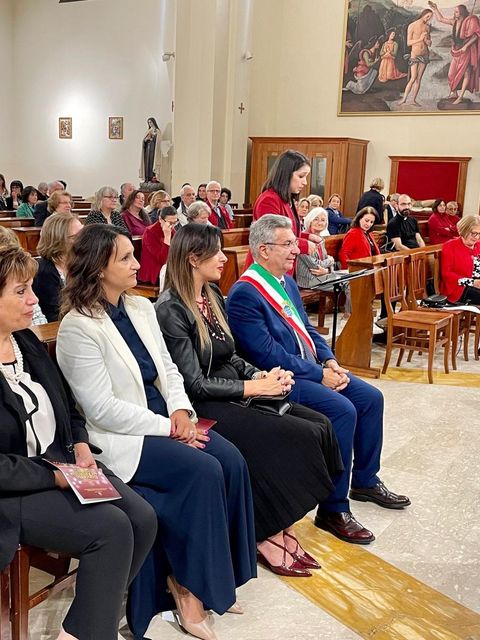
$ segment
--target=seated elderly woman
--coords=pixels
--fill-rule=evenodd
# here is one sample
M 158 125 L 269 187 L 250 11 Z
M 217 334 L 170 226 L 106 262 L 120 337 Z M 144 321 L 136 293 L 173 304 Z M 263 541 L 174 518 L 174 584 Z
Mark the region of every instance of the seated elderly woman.
M 29 329 L 37 299 L 32 290 L 32 281 L 38 263 L 18 245 L 0 250 L 0 409 L 2 416 L 2 432 L 0 440 L 0 570 L 4 569 L 12 559 L 19 543 L 30 545 L 75 556 L 79 561 L 75 594 L 59 635 L 59 640 L 90 638 L 94 640 L 116 640 L 125 590 L 142 565 L 154 541 L 156 530 L 155 513 L 145 501 L 104 467 L 104 471 L 121 496 L 121 500 L 85 505 L 81 505 L 60 471 L 51 469 L 44 459 L 76 464 L 85 469 L 95 469 L 97 465 L 91 454 L 96 448 L 89 446 L 85 422 L 76 410 L 69 391 L 44 347 Z
M 176 209 L 172 205 L 161 209 L 159 219 L 146 229 L 142 237 L 142 247 L 140 263 L 140 269 L 138 273 L 138 281 L 158 285 L 160 272 L 163 266 L 167 261 L 171 241 L 175 232 L 175 227 L 178 222 L 178 217 Z
M 320 206 L 311 209 L 305 218 L 304 223 L 306 232 L 317 236 L 324 237 L 331 235 L 328 230 L 328 214 L 326 210 Z
M 162 190 L 158 190 L 153 193 L 150 198 L 149 205 L 145 209 L 149 216 L 152 224 L 159 219 L 160 211 L 164 208 L 172 205 L 172 201 L 170 195 L 166 191 Z
M 0 226 L 0 252 L 7 248 L 19 248 L 20 246 L 18 238 L 12 229 Z M 37 325 L 45 324 L 48 322 L 37 301 L 33 308 L 33 315 L 31 325 Z
M 329 494 L 332 486 L 330 476 L 342 467 L 335 438 L 329 421 L 322 415 L 299 405 L 282 402 L 282 395 L 289 391 L 293 382 L 291 373 L 275 366 L 271 371 L 260 371 L 237 356 L 225 314 L 222 295 L 216 286 L 209 283 L 219 281 L 226 259 L 221 249 L 221 232 L 213 226 L 190 224 L 180 228 L 173 240 L 169 257 L 164 291 L 156 303 L 157 317 L 170 353 L 184 379 L 186 390 L 199 414 L 218 421 L 213 428 L 240 449 L 248 464 L 253 490 L 257 547 L 260 561 L 275 573 L 295 577 L 310 576 L 309 568 L 318 569 L 319 565 L 298 543 L 292 525 Z M 276 403 L 284 404 L 285 411 L 267 412 L 270 396 L 277 396 Z
M 146 228 L 152 224 L 149 214 L 144 210 L 145 198 L 144 193 L 139 190 L 133 190 L 127 197 L 122 207 L 122 218 L 129 231 L 132 236 L 142 236 Z
M 117 210 L 118 198 L 118 193 L 113 187 L 105 186 L 99 189 L 95 194 L 92 209 L 87 216 L 85 221 L 85 225 L 100 223 L 113 225 L 128 231 L 127 227 L 124 222 L 121 215 Z
M 65 284 L 66 275 L 65 258 L 68 250 L 77 233 L 84 227 L 76 215 L 69 212 L 56 214 L 47 218 L 42 228 L 37 249 L 40 258 L 38 271 L 33 282 L 33 289 L 39 300 L 40 306 L 48 322 L 58 321 L 59 309 L 59 301 L 60 293 Z
M 37 204 L 34 210 L 35 226 L 42 226 L 47 218 L 56 213 L 61 213 L 70 212 L 72 208 L 72 199 L 71 194 L 64 190 L 56 189 L 58 190 L 53 191 L 46 202 L 42 201 Z
M 139 265 L 134 256 L 132 244 L 127 234 L 114 226 L 97 225 L 86 227 L 79 233 L 69 253 L 67 285 L 64 290 L 64 316 L 59 331 L 57 345 L 58 362 L 86 418 L 91 440 L 103 449 L 100 458 L 125 481 L 131 483 L 154 505 L 160 524 L 156 547 L 131 589 L 129 617 L 135 636 L 142 637 L 151 619 L 162 607 L 167 584 L 176 602 L 181 626 L 195 636 L 208 640 L 216 638 L 203 606 L 222 614 L 235 604 L 235 589 L 256 575 L 252 521 L 251 493 L 247 467 L 239 451 L 219 435 L 195 424 L 196 415 L 185 392 L 182 379 L 167 350 L 151 303 L 143 297 L 127 295 L 127 291 L 135 285 Z M 159 566 L 159 557 L 164 558 L 163 566 Z M 173 602 L 164 607 L 171 610 Z
M 230 189 L 226 187 L 222 187 L 220 195 L 219 204 L 226 210 L 230 220 L 234 220 L 234 212 L 232 206 L 230 205 L 230 201 L 232 197 L 232 193 Z
M 461 218 L 457 214 L 458 208 L 455 201 L 447 203 L 442 199 L 436 199 L 432 206 L 432 215 L 428 218 L 429 239 L 431 244 L 442 244 L 449 240 L 458 236 L 457 224 Z
M 480 216 L 476 215 L 462 217 L 456 225 L 460 236 L 447 241 L 443 246 L 441 260 L 441 277 L 440 292 L 448 297 L 449 302 L 463 304 L 470 303 L 480 305 Z
M 188 223 L 195 223 L 205 225 L 211 224 L 209 221 L 209 217 L 211 213 L 209 206 L 202 200 L 197 200 L 188 207 L 186 216 Z
M 370 231 L 376 220 L 376 210 L 372 207 L 368 206 L 363 208 L 357 213 L 352 222 L 351 229 L 345 234 L 339 254 L 342 269 L 348 269 L 348 260 L 363 258 L 375 255 L 379 255 L 380 251 L 374 237 Z
M 34 218 L 33 211 L 36 204 L 38 200 L 38 193 L 34 186 L 28 186 L 23 189 L 21 196 L 22 203 L 16 211 L 16 217 L 21 218 Z

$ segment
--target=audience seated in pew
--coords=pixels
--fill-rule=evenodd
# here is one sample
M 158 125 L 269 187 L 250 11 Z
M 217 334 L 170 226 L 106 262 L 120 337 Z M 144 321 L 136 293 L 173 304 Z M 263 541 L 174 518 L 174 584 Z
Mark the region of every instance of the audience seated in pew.
M 378 477 L 382 444 L 383 420 L 383 397 L 380 391 L 352 375 L 339 364 L 325 341 L 311 324 L 303 308 L 297 285 L 288 274 L 299 251 L 290 221 L 280 216 L 266 215 L 252 225 L 249 241 L 256 263 L 246 271 L 230 292 L 227 303 L 229 325 L 240 353 L 260 369 L 268 369 L 277 365 L 294 373 L 295 381 L 291 394 L 292 400 L 325 414 L 332 422 L 340 447 L 345 471 L 335 480 L 335 489 L 318 508 L 315 524 L 349 543 L 368 544 L 374 540 L 373 533 L 361 525 L 351 513 L 347 496 L 352 470 L 350 497 L 357 500 L 370 501 L 387 508 L 403 508 L 411 503 L 406 496 L 397 495 L 388 490 Z
M 217 433 L 195 425 L 196 415 L 184 389 L 183 381 L 169 355 L 151 303 L 143 298 L 125 294 L 135 283 L 139 264 L 134 257 L 132 244 L 126 232 L 114 226 L 95 225 L 85 227 L 77 236 L 69 253 L 67 282 L 64 292 L 63 318 L 57 339 L 57 356 L 59 364 L 85 417 L 92 442 L 103 450 L 99 458 L 124 480 L 134 486 L 155 508 L 160 525 L 155 548 L 132 585 L 127 610 L 130 627 L 136 637 L 142 637 L 152 617 L 163 607 L 170 610 L 173 604 L 164 598 L 167 584 L 175 600 L 181 626 L 193 635 L 208 640 L 215 640 L 216 636 L 204 608 L 223 614 L 236 603 L 235 588 L 256 576 L 255 546 L 251 492 L 247 466 L 239 451 Z
M 19 241 L 15 233 L 11 229 L 2 227 L 0 225 L 0 252 L 7 248 L 19 248 L 20 246 Z M 43 313 L 37 301 L 33 308 L 33 315 L 31 323 L 33 325 L 47 324 L 47 319 Z
M 234 211 L 230 203 L 232 197 L 232 193 L 230 189 L 226 187 L 222 187 L 221 190 L 219 202 L 219 206 L 223 207 L 226 211 L 229 217 L 232 222 L 234 219 Z
M 166 264 L 169 252 L 171 240 L 175 232 L 175 227 L 178 222 L 177 212 L 174 207 L 168 206 L 160 210 L 160 216 L 158 220 L 147 228 L 142 237 L 142 248 L 140 262 L 140 269 L 138 273 L 138 280 L 141 282 L 147 282 L 151 284 L 158 285 L 161 267 Z
M 10 194 L 5 198 L 6 210 L 17 210 L 22 203 L 21 194 L 23 190 L 23 183 L 19 180 L 13 180 L 10 184 Z
M 233 222 L 226 209 L 220 202 L 221 186 L 219 182 L 215 181 L 210 181 L 206 187 L 207 198 L 206 203 L 210 209 L 210 215 L 209 220 L 211 224 L 221 229 L 229 229 L 233 227 Z
M 7 210 L 6 201 L 7 196 L 8 198 L 9 193 L 6 184 L 5 176 L 4 175 L 0 173 L 0 210 Z
M 306 232 L 305 222 L 305 218 L 310 210 L 310 203 L 307 197 L 303 197 L 298 200 L 297 207 L 297 212 L 300 222 L 301 227 L 301 231 Z
M 16 211 L 16 217 L 21 218 L 34 218 L 33 211 L 36 204 L 38 200 L 38 193 L 34 186 L 28 186 L 23 189 L 21 196 L 22 203 Z
M 72 199 L 70 194 L 66 192 L 66 188 L 62 182 L 58 180 L 51 182 L 48 186 L 48 194 L 49 198 L 46 200 L 41 200 L 37 202 L 33 213 L 35 221 L 35 226 L 41 227 L 47 217 L 56 212 L 60 206 L 60 211 L 70 211 L 71 207 Z M 57 191 L 63 192 L 61 202 L 50 198 Z M 67 196 L 69 201 L 70 207 L 68 210 L 66 207 L 66 200 Z
M 207 183 L 200 183 L 198 186 L 196 196 L 197 200 L 201 200 L 205 202 L 206 202 L 207 198 L 206 187 L 207 187 Z
M 325 237 L 330 235 L 328 228 L 328 213 L 323 207 L 319 206 L 311 209 L 305 218 L 304 223 L 306 232 L 321 237 Z
M 322 415 L 296 404 L 288 405 L 285 415 L 269 414 L 254 404 L 245 407 L 244 400 L 277 395 L 277 402 L 292 389 L 292 377 L 290 372 L 274 365 L 268 372 L 257 369 L 237 355 L 224 311 L 223 297 L 218 288 L 210 283 L 219 281 L 226 258 L 221 249 L 221 233 L 216 227 L 192 224 L 179 229 L 172 242 L 168 260 L 165 287 L 155 306 L 160 327 L 171 356 L 183 377 L 186 390 L 198 414 L 218 421 L 213 428 L 237 447 L 245 457 L 249 468 L 253 491 L 256 537 L 260 560 L 275 573 L 295 577 L 310 576 L 309 568 L 317 569 L 321 566 L 302 549 L 293 531 L 293 524 L 326 498 L 333 488 L 331 477 L 343 468 L 330 422 Z
M 121 184 L 120 189 L 119 202 L 120 206 L 124 206 L 123 205 L 130 194 L 134 191 L 135 187 L 133 183 L 129 182 L 126 182 Z
M 348 261 L 380 254 L 379 248 L 371 231 L 375 223 L 376 217 L 374 207 L 366 206 L 357 213 L 352 222 L 351 228 L 346 234 L 343 240 L 339 255 L 342 269 L 348 269 Z
M 128 232 L 127 227 L 124 222 L 121 214 L 117 210 L 118 193 L 114 188 L 107 186 L 103 186 L 95 194 L 92 208 L 85 221 L 85 225 L 98 223 L 103 224 L 110 224 L 118 227 Z
M 447 296 L 449 302 L 463 304 L 471 303 L 480 306 L 480 216 L 463 216 L 456 225 L 459 233 L 459 237 L 448 240 L 443 246 L 441 258 L 441 277 L 440 290 L 442 294 Z
M 386 231 L 388 239 L 393 245 L 393 250 L 397 250 L 408 249 L 425 246 L 424 240 L 420 234 L 417 220 L 411 215 L 412 202 L 410 196 L 406 194 L 399 195 L 398 206 L 398 211 L 396 216 L 389 221 Z
M 311 210 L 318 207 L 323 207 L 324 203 L 323 199 L 320 195 L 316 194 L 310 194 L 307 198 L 308 202 L 309 200 L 310 210 Z
M 128 230 L 132 236 L 142 236 L 146 228 L 152 224 L 149 214 L 144 210 L 145 198 L 144 193 L 138 190 L 133 190 L 127 197 L 122 206 L 122 218 Z
M 82 230 L 83 226 L 76 215 L 70 212 L 56 214 L 47 218 L 41 230 L 39 243 L 37 249 L 39 256 L 39 267 L 33 282 L 33 289 L 39 301 L 40 306 L 49 323 L 59 320 L 60 294 L 65 284 L 66 276 L 66 267 L 65 263 L 67 252 L 77 233 Z
M 177 207 L 177 211 L 179 223 L 180 226 L 184 226 L 188 222 L 187 217 L 187 211 L 190 205 L 195 202 L 196 196 L 195 191 L 189 182 L 182 185 L 180 192 L 179 201 Z
M 209 220 L 210 214 L 210 209 L 206 203 L 201 200 L 197 200 L 188 207 L 186 215 L 187 223 L 195 223 L 205 225 L 211 225 Z
M 32 290 L 32 279 L 37 269 L 37 262 L 19 246 L 0 248 L 0 364 L 0 409 L 2 416 L 2 434 L 0 444 L 0 571 L 10 563 L 20 543 L 75 556 L 79 561 L 75 593 L 59 634 L 58 640 L 89 638 L 93 640 L 117 640 L 119 623 L 125 590 L 142 565 L 154 541 L 157 527 L 154 512 L 148 504 L 109 470 L 99 463 L 122 498 L 118 501 L 81 505 L 60 471 L 51 469 L 42 459 L 76 464 L 86 469 L 98 466 L 91 453 L 97 451 L 89 442 L 84 420 L 76 410 L 69 391 L 43 345 L 28 328 L 37 299 Z
M 428 233 L 431 244 L 442 244 L 449 240 L 458 236 L 457 224 L 461 218 L 457 214 L 458 210 L 458 206 L 456 202 L 448 202 L 447 205 L 443 199 L 436 199 L 432 206 L 433 213 L 428 220 Z
M 46 201 L 48 198 L 48 184 L 43 181 L 38 184 L 37 188 L 38 198 L 39 201 Z
M 156 222 L 159 219 L 160 211 L 164 208 L 168 206 L 172 206 L 172 201 L 170 195 L 166 191 L 162 190 L 158 190 L 151 195 L 149 206 L 148 205 L 145 210 L 149 214 L 151 222 L 152 223 Z
M 328 230 L 331 235 L 334 235 L 347 232 L 352 221 L 351 218 L 344 217 L 340 209 L 342 202 L 340 195 L 335 193 L 330 196 L 326 209 L 328 216 Z

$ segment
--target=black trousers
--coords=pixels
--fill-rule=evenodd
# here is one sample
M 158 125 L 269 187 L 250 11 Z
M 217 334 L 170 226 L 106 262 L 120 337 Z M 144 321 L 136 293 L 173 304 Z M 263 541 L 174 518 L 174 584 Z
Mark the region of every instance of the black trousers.
M 80 640 L 117 640 L 120 615 L 124 594 L 128 586 L 139 570 L 155 539 L 157 528 L 156 516 L 150 505 L 116 477 L 108 477 L 123 498 L 115 501 L 82 506 L 73 492 L 56 489 L 31 494 L 22 498 L 21 543 L 71 554 L 79 558 L 75 596 L 63 623 L 64 630 Z

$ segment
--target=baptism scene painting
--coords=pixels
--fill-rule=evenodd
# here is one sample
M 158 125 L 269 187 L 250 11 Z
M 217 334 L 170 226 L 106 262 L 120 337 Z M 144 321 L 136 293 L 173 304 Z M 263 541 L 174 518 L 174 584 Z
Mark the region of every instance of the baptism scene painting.
M 344 41 L 344 60 L 339 105 L 339 115 L 422 114 L 480 113 L 480 0 L 469 0 L 461 5 L 455 0 L 347 0 Z

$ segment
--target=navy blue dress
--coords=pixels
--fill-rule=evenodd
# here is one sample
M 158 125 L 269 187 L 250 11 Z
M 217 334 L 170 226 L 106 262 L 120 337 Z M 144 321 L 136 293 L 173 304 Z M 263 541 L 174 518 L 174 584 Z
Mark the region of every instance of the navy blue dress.
M 127 620 L 136 639 L 142 638 L 153 616 L 161 611 L 176 608 L 173 600 L 166 592 L 166 577 L 172 573 L 178 581 L 204 603 L 206 608 L 222 614 L 236 601 L 235 589 L 256 576 L 256 553 L 252 496 L 246 463 L 239 451 L 217 433 L 209 432 L 210 441 L 204 450 L 200 451 L 167 437 L 157 436 L 145 436 L 140 464 L 129 484 L 154 507 L 158 520 L 158 533 L 156 541 L 142 568 L 130 587 L 127 608 Z M 158 376 L 154 362 L 131 322 L 121 300 L 118 307 L 110 306 L 111 319 L 135 356 L 142 374 L 149 409 L 158 414 L 168 416 L 165 400 L 154 383 Z

